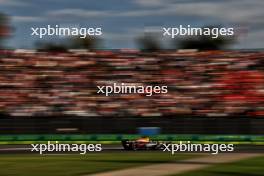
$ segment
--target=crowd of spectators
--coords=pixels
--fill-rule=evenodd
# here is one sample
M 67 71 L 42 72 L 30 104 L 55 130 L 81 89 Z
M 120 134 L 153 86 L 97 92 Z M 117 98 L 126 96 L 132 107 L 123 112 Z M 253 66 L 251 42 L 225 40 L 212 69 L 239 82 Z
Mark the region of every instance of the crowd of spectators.
M 65 115 L 76 116 L 177 116 L 185 115 L 198 116 L 221 116 L 238 115 L 259 116 L 264 115 L 264 52 L 250 51 L 218 51 L 196 52 L 176 52 L 168 51 L 153 53 L 110 51 L 57 53 L 26 52 L 2 51 L 0 58 L 0 113 L 12 116 L 61 116 Z M 139 94 L 112 94 L 108 96 L 97 93 L 97 87 L 114 83 L 128 83 L 148 85 L 168 86 L 168 94 L 154 94 L 150 96 Z

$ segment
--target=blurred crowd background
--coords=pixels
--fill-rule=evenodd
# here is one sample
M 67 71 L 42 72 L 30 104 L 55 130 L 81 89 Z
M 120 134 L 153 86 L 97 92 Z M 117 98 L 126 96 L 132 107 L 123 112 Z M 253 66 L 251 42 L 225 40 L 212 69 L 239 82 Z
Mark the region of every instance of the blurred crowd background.
M 198 116 L 227 116 L 234 115 L 257 116 L 264 115 L 264 53 L 259 51 L 203 51 L 197 52 L 188 50 L 180 52 L 173 51 L 143 52 L 134 50 L 128 51 L 61 52 L 55 53 L 48 52 L 8 51 L 2 50 L 0 56 L 0 113 L 10 116 L 52 116 L 56 115 L 85 116 L 177 116 L 185 115 Z M 97 86 L 110 85 L 114 83 L 131 83 L 135 84 L 168 86 L 168 94 L 155 94 L 149 97 L 139 94 L 112 94 L 107 97 L 103 94 L 97 94 Z
M 230 116 L 234 115 L 247 116 L 264 116 L 264 53 L 259 42 L 262 31 L 255 33 L 251 31 L 251 39 L 241 43 L 240 48 L 248 48 L 252 50 L 227 50 L 228 46 L 236 43 L 239 38 L 247 36 L 249 23 L 240 23 L 240 18 L 252 22 L 251 26 L 262 29 L 256 26 L 261 20 L 253 15 L 249 19 L 237 12 L 238 23 L 229 23 L 236 27 L 235 35 L 231 37 L 219 37 L 213 40 L 211 36 L 193 36 L 171 40 L 165 40 L 156 28 L 148 28 L 148 26 L 163 26 L 156 22 L 145 27 L 135 26 L 137 31 L 130 31 L 131 27 L 127 23 L 127 30 L 107 33 L 101 38 L 87 37 L 83 39 L 70 37 L 50 39 L 37 41 L 27 36 L 21 27 L 28 22 L 24 29 L 28 30 L 37 23 L 41 26 L 55 19 L 65 19 L 64 24 L 68 24 L 67 18 L 80 14 L 76 18 L 87 22 L 83 25 L 91 26 L 89 14 L 99 14 L 87 9 L 79 10 L 66 8 L 67 4 L 52 12 L 46 6 L 46 13 L 40 15 L 38 10 L 33 13 L 31 7 L 40 8 L 32 2 L 30 7 L 24 6 L 23 12 L 30 12 L 25 16 L 16 15 L 16 10 L 4 14 L 0 13 L 0 66 L 0 114 L 10 116 L 28 116 L 32 117 L 45 116 L 138 116 L 142 117 L 151 116 L 179 116 L 183 115 L 198 116 Z M 165 3 L 159 0 L 155 6 L 136 15 L 137 10 L 126 13 L 120 10 L 112 11 L 107 15 L 100 18 L 114 14 L 114 19 L 125 15 L 129 23 L 135 25 L 131 19 L 147 15 L 148 19 L 143 20 L 142 24 L 149 20 L 168 21 L 171 25 L 175 25 L 183 21 L 175 19 L 178 11 L 182 8 L 197 7 L 191 3 L 185 4 L 169 2 Z M 112 94 L 108 96 L 97 93 L 97 86 L 113 85 L 113 83 L 119 84 L 124 83 L 138 84 L 145 86 L 168 86 L 168 94 L 154 94 L 148 98 L 142 94 Z M 189 13 L 182 17 L 184 22 L 189 19 L 190 24 L 196 24 L 193 20 L 192 12 L 199 14 L 213 8 L 207 8 L 206 4 L 215 7 L 220 4 L 212 2 L 201 4 L 202 9 L 185 10 Z M 222 10 L 233 6 L 237 8 L 239 2 L 231 3 L 226 2 L 219 8 L 214 8 L 205 15 L 207 17 L 213 15 L 218 10 L 223 16 L 227 14 Z M 138 49 L 116 50 L 112 48 L 126 48 L 122 42 L 124 39 L 137 41 Z M 203 17 L 200 25 L 211 27 L 221 27 L 221 21 L 205 22 Z M 102 41 L 112 35 L 115 40 L 110 40 L 112 49 L 102 47 Z M 263 3 L 252 2 L 253 7 L 242 2 L 241 7 L 252 7 L 254 14 L 257 8 L 261 8 Z M 30 49 L 35 42 L 35 50 L 19 50 L 21 43 L 28 43 L 30 39 Z M 150 5 L 150 0 L 142 3 L 135 1 L 134 7 Z M 13 47 L 7 47 L 7 39 L 13 38 Z M 161 15 L 169 10 L 171 19 Z M 119 23 L 112 21 L 111 26 L 119 27 Z M 224 21 L 234 16 L 233 11 L 231 17 L 228 12 Z M 160 12 L 160 18 L 155 17 L 156 11 Z M 80 3 L 85 7 L 93 3 Z M 127 38 L 127 33 L 131 33 L 134 35 Z M 116 45 L 115 39 L 123 46 Z M 251 47 L 245 47 L 248 41 Z M 48 6 L 54 3 L 43 3 Z M 97 25 L 99 20 L 95 18 Z M 256 46 L 261 49 L 255 50 Z

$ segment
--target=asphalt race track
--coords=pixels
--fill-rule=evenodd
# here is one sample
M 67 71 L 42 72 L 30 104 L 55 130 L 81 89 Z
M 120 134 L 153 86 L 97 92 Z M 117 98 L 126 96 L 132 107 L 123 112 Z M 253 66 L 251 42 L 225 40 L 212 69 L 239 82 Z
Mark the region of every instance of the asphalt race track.
M 38 152 L 33 152 L 31 151 L 32 147 L 31 145 L 0 145 L 0 155 L 3 154 L 23 154 L 23 153 L 27 154 L 31 153 L 36 154 L 38 154 Z M 234 153 L 264 153 L 264 146 L 262 145 L 235 145 L 235 149 Z M 103 150 L 101 151 L 104 152 L 115 152 L 119 151 L 122 152 L 126 152 L 121 145 L 102 145 Z M 74 152 L 52 152 L 47 153 L 50 154 L 74 154 Z

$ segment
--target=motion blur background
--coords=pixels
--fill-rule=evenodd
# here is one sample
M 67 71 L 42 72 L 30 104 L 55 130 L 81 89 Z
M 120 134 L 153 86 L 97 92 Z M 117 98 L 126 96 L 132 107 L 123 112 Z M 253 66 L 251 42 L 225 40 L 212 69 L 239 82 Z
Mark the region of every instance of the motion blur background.
M 1 48 L 0 55 L 0 144 L 22 144 L 39 143 L 44 141 L 97 142 L 117 145 L 121 139 L 134 139 L 142 135 L 149 135 L 155 140 L 177 141 L 182 140 L 189 140 L 193 142 L 218 142 L 250 145 L 249 152 L 263 153 L 264 133 L 264 89 L 263 12 L 264 2 L 260 0 L 242 1 L 235 0 L 218 2 L 205 0 L 194 1 L 170 0 L 137 0 L 129 1 L 113 0 L 105 1 L 83 0 L 67 1 L 57 0 L 53 1 L 27 0 L 23 1 L 13 0 L 0 0 L 0 44 Z M 71 37 L 50 37 L 40 40 L 31 35 L 31 27 L 43 27 L 56 24 L 66 26 L 102 27 L 103 35 L 97 38 L 89 37 L 83 39 Z M 196 27 L 235 27 L 234 37 L 220 37 L 214 40 L 209 36 L 194 36 L 178 37 L 172 40 L 162 36 L 161 28 L 189 24 Z M 97 86 L 110 85 L 114 83 L 140 83 L 146 85 L 168 86 L 168 94 L 156 94 L 150 97 L 136 94 L 113 94 L 107 97 L 102 94 L 97 94 Z M 18 175 L 8 168 L 4 171 L 4 175 Z M 10 146 L 4 145 L 4 154 Z M 157 163 L 164 161 L 157 156 Z M 83 169 L 82 173 L 94 171 Z M 17 170 L 29 175 L 27 171 Z M 52 172 L 58 176 L 61 172 Z M 149 164 L 150 158 L 144 162 Z M 22 163 L 16 163 L 23 168 Z

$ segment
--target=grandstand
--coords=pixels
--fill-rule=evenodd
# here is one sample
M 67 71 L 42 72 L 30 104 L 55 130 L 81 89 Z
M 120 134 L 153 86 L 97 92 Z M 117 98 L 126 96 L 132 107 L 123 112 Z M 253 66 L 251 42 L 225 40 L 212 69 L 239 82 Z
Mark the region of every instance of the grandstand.
M 140 117 L 155 116 L 178 116 L 182 115 L 216 117 L 225 117 L 234 115 L 241 116 L 262 116 L 264 112 L 263 106 L 264 100 L 264 91 L 263 52 L 216 51 L 206 52 L 161 52 L 149 54 L 145 53 L 91 52 L 55 53 L 23 52 L 8 52 L 1 55 L 0 62 L 1 67 L 0 84 L 0 101 L 1 113 L 10 116 L 27 116 L 31 117 L 44 116 L 103 116 L 136 116 Z M 145 85 L 168 85 L 168 94 L 156 94 L 150 97 L 137 94 L 113 94 L 107 97 L 101 94 L 97 94 L 97 86 L 108 85 L 114 83 L 139 83 Z

